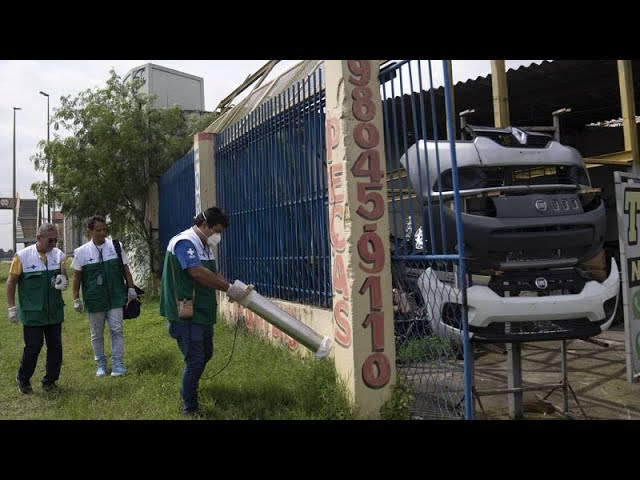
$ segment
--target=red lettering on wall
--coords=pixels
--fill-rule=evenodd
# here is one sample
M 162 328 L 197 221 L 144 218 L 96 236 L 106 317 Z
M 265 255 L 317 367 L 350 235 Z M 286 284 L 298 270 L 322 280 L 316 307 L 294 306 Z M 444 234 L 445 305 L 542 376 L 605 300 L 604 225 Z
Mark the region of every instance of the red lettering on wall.
M 368 273 L 379 273 L 383 268 L 385 261 L 385 255 L 381 240 L 378 234 L 374 232 L 366 232 L 359 238 L 357 246 L 359 255 L 362 260 L 358 265 L 364 271 Z M 372 266 L 371 268 L 364 265 L 363 262 Z
M 339 204 L 330 205 L 330 210 L 329 214 L 330 218 L 330 240 L 336 251 L 341 252 L 346 248 L 346 239 L 340 236 L 336 228 L 334 221 L 337 219 L 342 223 L 344 219 L 344 204 L 338 203 Z
M 356 119 L 364 122 L 372 120 L 375 116 L 376 112 L 375 104 L 371 101 L 371 90 L 367 87 L 355 87 L 352 92 L 352 98 L 354 101 L 352 107 L 352 111 Z
M 348 79 L 349 83 L 360 86 L 364 86 L 368 84 L 371 80 L 371 69 L 369 61 L 359 60 L 348 60 L 348 68 L 352 75 Z
M 358 215 L 367 220 L 371 221 L 380 219 L 383 215 L 385 210 L 385 201 L 381 193 L 372 190 L 381 190 L 383 186 L 382 184 L 374 183 L 363 183 L 361 182 L 357 184 L 357 196 L 358 200 L 361 204 L 357 210 Z M 368 204 L 371 204 L 370 211 L 364 206 Z
M 346 271 L 344 264 L 344 260 L 342 254 L 335 254 L 332 269 L 333 274 L 332 278 L 333 290 L 334 295 L 338 294 L 342 295 L 344 299 L 348 300 L 349 296 Z
M 349 304 L 344 300 L 340 299 L 334 303 L 334 307 L 333 312 L 335 320 L 335 327 L 334 336 L 337 343 L 346 348 L 350 346 L 352 342 L 352 333 L 351 326 L 348 320 L 349 314 Z
M 380 277 L 376 276 L 368 276 L 359 291 L 360 295 L 364 295 L 367 289 L 371 290 L 370 291 L 370 309 L 378 311 L 382 310 L 383 305 L 382 300 L 382 295 Z
M 379 182 L 385 176 L 380 165 L 380 156 L 377 149 L 368 149 L 361 152 L 351 169 L 352 173 L 355 177 L 367 177 L 373 182 Z
M 375 352 L 367 357 L 362 366 L 362 377 L 365 384 L 369 387 L 373 389 L 384 387 L 389 382 L 391 371 L 390 363 L 386 356 L 381 352 Z
M 281 337 L 282 333 L 277 327 L 273 326 L 272 327 L 272 336 L 274 339 L 278 339 Z
M 378 130 L 373 124 L 369 123 L 358 123 L 354 129 L 354 139 L 359 147 L 363 149 L 367 149 L 375 147 L 379 144 L 380 139 L 380 135 Z
M 357 215 L 368 222 L 357 240 L 357 249 L 360 260 L 358 268 L 369 275 L 363 283 L 359 291 L 359 295 L 369 295 L 370 310 L 360 325 L 371 330 L 371 345 L 372 352 L 366 359 L 361 368 L 363 382 L 370 388 L 381 388 L 388 383 L 391 373 L 390 363 L 384 352 L 385 345 L 383 301 L 380 277 L 372 275 L 380 272 L 385 265 L 386 257 L 381 238 L 376 232 L 378 222 L 386 213 L 386 199 L 381 192 L 384 186 L 381 182 L 384 176 L 384 167 L 381 163 L 378 147 L 380 143 L 380 133 L 374 122 L 378 111 L 374 102 L 370 85 L 372 78 L 371 62 L 366 60 L 349 60 L 347 64 L 351 75 L 347 81 L 354 86 L 351 92 L 352 103 L 351 108 L 353 115 L 358 122 L 353 129 L 353 138 L 357 146 L 363 149 L 351 167 L 351 172 L 355 179 L 367 179 L 356 183 L 358 207 L 356 211 Z M 377 84 L 372 87 L 378 88 Z
M 337 148 L 340 143 L 340 129 L 339 120 L 326 116 L 326 134 L 327 156 L 327 161 L 329 165 L 332 161 L 332 151 Z
M 349 317 L 349 305 L 347 301 L 349 297 L 348 286 L 344 259 L 340 252 L 346 251 L 347 240 L 344 236 L 344 225 L 345 203 L 344 180 L 345 165 L 341 158 L 338 164 L 333 164 L 333 153 L 342 143 L 339 119 L 326 115 L 326 134 L 328 174 L 329 226 L 330 240 L 333 248 L 332 271 L 332 284 L 334 299 L 334 337 L 336 342 L 343 347 L 349 347 L 352 342 L 352 330 Z
M 370 312 L 365 319 L 362 325 L 366 328 L 371 327 L 372 350 L 376 352 L 380 352 L 384 350 L 384 312 Z
M 329 186 L 328 191 L 329 201 L 331 205 L 337 202 L 344 202 L 344 192 L 342 191 L 343 187 L 343 180 L 344 164 L 333 164 L 329 166 Z M 336 193 L 336 189 L 341 189 L 341 191 L 337 192 Z
M 297 349 L 299 344 L 296 340 L 290 337 L 276 327 L 252 312 L 252 311 L 234 303 L 235 304 L 228 305 L 225 311 L 228 312 L 230 318 L 240 322 L 243 318 L 247 329 L 259 335 L 268 338 L 270 334 L 274 343 L 279 343 L 291 350 Z M 279 306 L 294 317 L 298 317 L 300 310 L 291 305 Z

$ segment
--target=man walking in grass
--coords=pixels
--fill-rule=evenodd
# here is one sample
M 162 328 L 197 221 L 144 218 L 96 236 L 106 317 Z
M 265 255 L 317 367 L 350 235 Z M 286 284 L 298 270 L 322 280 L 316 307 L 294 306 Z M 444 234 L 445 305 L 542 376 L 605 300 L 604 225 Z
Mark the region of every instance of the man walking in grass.
M 164 262 L 160 308 L 160 314 L 167 318 L 169 334 L 175 339 L 184 357 L 185 367 L 183 372 L 181 394 L 183 405 L 182 411 L 185 416 L 200 416 L 197 391 L 199 381 L 206 365 L 213 355 L 213 326 L 216 321 L 217 309 L 216 290 L 225 291 L 231 300 L 240 300 L 250 292 L 253 286 L 249 285 L 245 291 L 236 291 L 224 277 L 217 272 L 212 248 L 220 242 L 222 232 L 229 224 L 229 218 L 221 209 L 214 207 L 196 215 L 195 225 L 173 237 L 168 244 Z M 185 305 L 185 301 L 190 307 L 178 307 Z
M 47 348 L 46 361 L 46 372 L 42 382 L 43 390 L 50 392 L 55 391 L 62 364 L 62 348 L 61 329 L 64 318 L 64 304 L 61 291 L 67 289 L 68 283 L 64 263 L 66 256 L 61 250 L 55 247 L 58 237 L 57 227 L 51 223 L 45 223 L 39 226 L 36 243 L 16 253 L 11 264 L 7 284 L 8 319 L 12 323 L 23 322 L 24 349 L 16 379 L 19 392 L 26 395 L 33 392 L 30 380 L 35 370 L 39 355 L 45 340 Z M 18 289 L 18 304 L 15 303 L 16 285 Z
M 104 332 L 105 322 L 109 327 L 111 346 L 112 369 L 111 376 L 120 376 L 127 373 L 123 360 L 124 349 L 123 328 L 123 306 L 137 297 L 131 273 L 128 267 L 128 258 L 124 250 L 121 250 L 122 268 L 112 240 L 107 239 L 107 225 L 104 216 L 96 215 L 89 219 L 88 228 L 91 240 L 75 250 L 71 266 L 74 270 L 73 287 L 74 309 L 80 313 L 84 310 L 88 311 L 92 347 L 97 365 L 96 376 L 101 377 L 107 374 L 107 360 L 104 349 Z M 82 300 L 78 297 L 82 286 Z M 126 286 L 123 280 L 123 270 L 126 281 Z

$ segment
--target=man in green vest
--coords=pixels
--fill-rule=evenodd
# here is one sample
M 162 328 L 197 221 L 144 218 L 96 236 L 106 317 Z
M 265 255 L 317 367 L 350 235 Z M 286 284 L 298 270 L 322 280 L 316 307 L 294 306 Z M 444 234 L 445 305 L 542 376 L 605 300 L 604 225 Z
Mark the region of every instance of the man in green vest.
M 79 312 L 88 311 L 92 348 L 97 365 L 96 376 L 101 378 L 107 374 L 107 360 L 104 348 L 104 327 L 108 324 L 110 334 L 112 367 L 111 376 L 116 377 L 124 375 L 128 372 L 123 363 L 124 348 L 123 327 L 123 306 L 138 297 L 128 265 L 128 258 L 124 250 L 121 250 L 122 267 L 112 240 L 107 237 L 107 225 L 104 216 L 96 215 L 88 220 L 88 229 L 91 240 L 74 250 L 74 259 L 71 265 L 74 271 L 73 286 L 74 309 Z M 78 297 L 82 286 L 82 300 Z
M 33 392 L 30 380 L 35 370 L 40 351 L 45 340 L 47 348 L 46 361 L 46 372 L 42 381 L 43 389 L 49 392 L 55 391 L 62 364 L 62 348 L 61 329 L 64 318 L 64 304 L 61 291 L 67 289 L 68 283 L 64 263 L 66 256 L 61 250 L 55 247 L 58 237 L 57 227 L 51 223 L 44 223 L 39 227 L 35 244 L 17 252 L 11 264 L 7 283 L 8 320 L 12 323 L 22 322 L 23 326 L 24 349 L 16 380 L 19 392 L 23 394 L 29 394 Z M 18 289 L 18 305 L 15 304 L 16 285 Z
M 254 286 L 249 285 L 245 291 L 236 291 L 222 275 L 216 272 L 216 266 L 212 248 L 220 242 L 222 232 L 229 224 L 229 218 L 220 208 L 212 207 L 197 215 L 194 220 L 195 225 L 173 237 L 168 244 L 163 269 L 160 314 L 168 319 L 168 330 L 171 337 L 175 339 L 184 357 L 185 366 L 182 378 L 181 395 L 183 404 L 182 411 L 185 416 L 200 416 L 197 391 L 200 378 L 208 361 L 213 357 L 213 326 L 216 321 L 217 309 L 216 290 L 226 291 L 231 301 L 237 301 L 245 297 Z

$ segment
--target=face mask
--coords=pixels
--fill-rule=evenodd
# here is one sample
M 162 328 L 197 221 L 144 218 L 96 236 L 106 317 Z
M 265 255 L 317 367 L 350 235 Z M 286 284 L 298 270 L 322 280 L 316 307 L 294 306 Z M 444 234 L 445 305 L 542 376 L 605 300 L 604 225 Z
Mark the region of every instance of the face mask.
M 221 234 L 219 233 L 215 233 L 209 237 L 207 241 L 208 243 L 211 247 L 215 247 L 220 243 L 221 239 Z

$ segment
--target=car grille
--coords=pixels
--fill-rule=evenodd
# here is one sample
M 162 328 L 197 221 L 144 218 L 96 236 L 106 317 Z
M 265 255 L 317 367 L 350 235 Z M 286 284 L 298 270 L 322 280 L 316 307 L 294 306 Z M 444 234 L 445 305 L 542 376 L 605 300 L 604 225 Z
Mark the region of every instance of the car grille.
M 519 272 L 509 272 L 499 276 L 493 276 L 488 285 L 491 290 L 502 297 L 511 297 L 520 296 L 523 292 L 527 292 L 528 296 L 549 296 L 567 294 L 580 294 L 589 278 L 589 274 L 572 268 L 567 269 Z
M 526 144 L 521 144 L 512 134 L 496 131 L 484 131 L 476 133 L 479 136 L 486 137 L 504 147 L 511 148 L 546 148 L 549 143 L 552 139 L 551 137 L 544 135 L 538 135 L 528 134 Z

